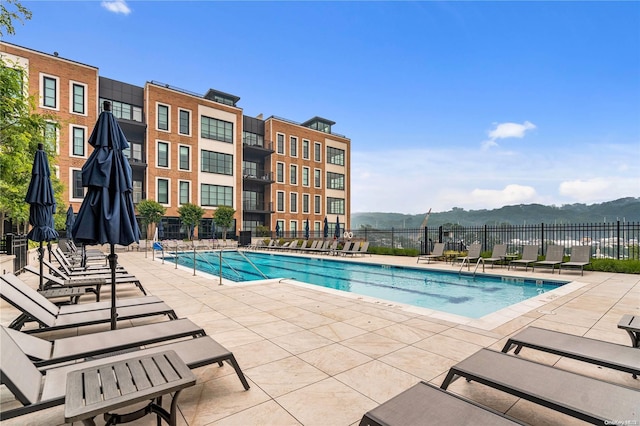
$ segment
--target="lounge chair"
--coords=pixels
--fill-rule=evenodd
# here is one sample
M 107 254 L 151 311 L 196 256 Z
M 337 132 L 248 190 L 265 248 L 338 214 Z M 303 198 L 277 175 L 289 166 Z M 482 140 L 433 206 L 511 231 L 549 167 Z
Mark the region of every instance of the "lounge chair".
M 440 387 L 445 390 L 456 377 L 462 377 L 536 403 L 587 422 L 595 424 L 607 424 L 613 420 L 621 419 L 638 421 L 638 404 L 640 394 L 638 390 L 599 380 L 488 349 L 482 349 L 451 368 Z
M 481 252 L 482 244 L 471 244 L 469 248 L 466 256 L 459 256 L 454 259 L 454 263 L 458 261 L 462 262 L 461 269 L 464 265 L 466 262 L 469 270 L 471 262 L 478 262 L 481 257 Z
M 187 337 L 195 338 L 206 335 L 203 329 L 187 319 L 179 319 L 175 320 L 148 324 L 57 339 L 53 341 L 45 340 L 34 335 L 7 328 L 5 330 L 37 367 L 42 367 L 74 360 L 82 359 L 130 349 L 137 349 L 142 346 Z
M 337 255 L 341 255 L 347 252 L 351 249 L 352 243 L 347 241 L 343 243 L 343 248 L 340 250 L 334 250 L 332 253 L 332 254 Z
M 422 381 L 417 384 L 366 413 L 358 426 L 422 426 L 427 424 L 440 425 L 483 426 L 501 426 L 522 424 L 498 412 Z
M 109 266 L 99 265 L 91 265 L 84 267 L 74 265 L 66 256 L 64 256 L 63 252 L 57 247 L 52 253 L 54 257 L 60 265 L 63 271 L 68 274 L 85 272 L 88 273 L 106 273 L 111 271 L 111 268 Z M 117 271 L 121 271 L 126 273 L 125 269 L 119 265 L 117 267 Z
M 222 367 L 224 361 L 228 362 L 235 370 L 245 390 L 249 390 L 249 385 L 236 360 L 233 353 L 208 336 L 164 344 L 141 350 L 58 367 L 51 368 L 44 371 L 38 370 L 6 331 L 1 327 L 0 332 L 0 374 L 2 381 L 23 406 L 18 408 L 4 409 L 0 412 L 0 420 L 4 420 L 64 404 L 68 372 L 111 363 L 135 357 L 156 354 L 172 349 L 190 369 L 217 363 Z
M 300 250 L 305 251 L 315 251 L 318 247 L 319 244 L 321 244 L 323 243 L 319 240 L 315 240 L 313 241 L 312 241 L 310 246 L 308 247 L 301 247 Z
M 535 267 L 539 266 L 550 267 L 553 275 L 556 265 L 559 269 L 559 265 L 563 262 L 564 252 L 564 247 L 557 245 L 549 245 L 547 248 L 547 252 L 544 260 L 535 262 L 532 265 L 532 272 L 535 271 Z
M 529 266 L 538 261 L 538 245 L 524 245 L 523 250 L 522 259 L 516 259 L 509 262 L 508 269 L 512 266 L 525 265 L 525 272 Z
M 590 258 L 591 258 L 591 246 L 572 246 L 571 252 L 570 261 L 561 263 L 559 266 L 559 275 L 561 272 L 562 268 L 580 268 L 581 274 L 582 276 L 584 271 L 584 267 L 591 264 Z
M 70 279 L 76 277 L 88 277 L 111 276 L 111 269 L 101 269 L 97 270 L 80 268 L 79 270 L 72 270 L 62 263 L 58 268 L 52 263 L 45 259 L 43 259 L 43 264 L 50 270 L 64 279 Z M 118 267 L 116 270 L 117 277 L 133 277 L 133 275 Z
M 40 328 L 29 332 L 47 331 L 110 322 L 110 302 L 98 302 L 83 304 L 57 306 L 39 294 L 34 290 L 30 293 L 22 289 L 15 281 L 16 277 L 12 274 L 4 274 L 0 280 L 0 297 L 23 313 L 10 324 L 10 328 L 19 330 L 28 322 L 36 321 Z M 118 320 L 124 320 L 159 315 L 166 315 L 172 319 L 178 319 L 174 310 L 154 296 L 146 296 L 148 297 L 119 299 L 117 303 L 118 311 Z
M 636 315 L 631 315 L 627 314 L 623 315 L 617 326 L 619 328 L 625 330 L 628 334 L 630 338 L 632 343 L 632 347 L 636 348 L 640 348 L 640 316 Z
M 428 264 L 432 260 L 444 260 L 444 253 L 445 243 L 435 243 L 432 252 L 429 254 L 420 255 L 418 258 L 416 263 L 419 263 L 420 260 L 426 260 Z
M 326 240 L 322 248 L 317 249 L 315 253 L 322 254 L 333 254 L 336 250 L 338 245 L 338 241 L 336 240 L 330 241 L 332 240 Z
M 509 338 L 502 350 L 503 353 L 508 353 L 511 348 L 515 346 L 514 354 L 518 354 L 523 347 L 539 350 L 601 366 L 631 373 L 635 379 L 640 372 L 640 355 L 637 348 L 617 344 L 555 331 L 530 326 Z
M 358 255 L 365 255 L 368 249 L 369 243 L 370 242 L 366 241 L 362 243 L 356 242 L 355 242 L 353 246 L 349 251 L 342 253 L 344 256 L 349 255 L 353 256 Z
M 45 284 L 45 289 L 58 286 L 58 287 L 73 286 L 89 286 L 95 283 L 97 296 L 99 300 L 100 286 L 106 284 L 111 284 L 111 274 L 98 275 L 94 276 L 70 277 L 62 278 L 63 274 L 59 271 L 53 271 L 59 276 L 55 276 L 43 271 L 43 278 L 47 280 Z M 135 284 L 146 296 L 146 292 L 141 283 L 135 276 L 120 276 L 116 275 L 116 284 Z M 40 272 L 38 269 L 30 265 L 26 265 L 23 270 L 25 270 L 39 276 Z
M 484 269 L 486 263 L 490 263 L 493 270 L 493 268 L 495 263 L 504 261 L 506 257 L 507 245 L 505 244 L 496 244 L 493 248 L 491 256 L 487 258 L 481 258 L 483 265 L 483 273 Z

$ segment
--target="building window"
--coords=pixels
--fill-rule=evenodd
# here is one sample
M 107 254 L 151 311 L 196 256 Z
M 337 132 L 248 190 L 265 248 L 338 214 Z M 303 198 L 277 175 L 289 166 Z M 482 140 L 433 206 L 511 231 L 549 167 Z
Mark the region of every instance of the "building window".
M 278 162 L 277 164 L 276 162 L 276 181 L 279 183 L 284 183 L 284 163 L 282 163 Z
M 201 184 L 202 206 L 226 206 L 233 207 L 233 188 L 228 186 Z
M 319 169 L 314 169 L 314 187 L 317 188 L 321 188 L 321 170 Z
M 82 175 L 81 170 L 72 170 L 72 198 L 77 199 L 84 199 L 84 188 L 82 185 Z
M 157 126 L 158 130 L 169 131 L 169 108 L 167 105 L 157 104 Z
M 243 145 L 264 147 L 264 137 L 265 136 L 254 133 L 245 131 L 243 131 Z
M 190 182 L 186 181 L 180 181 L 179 184 L 179 203 L 182 205 L 186 204 L 190 202 Z
M 297 138 L 292 136 L 291 138 L 290 136 L 290 156 L 293 157 L 297 157 Z
M 226 175 L 233 175 L 233 155 L 210 151 L 202 150 L 201 153 L 201 166 L 202 172 L 214 173 Z
M 116 118 L 129 120 L 138 122 L 142 122 L 142 107 L 135 106 L 122 102 L 110 100 L 104 98 L 100 98 L 99 104 L 100 112 L 104 112 L 104 102 L 109 101 L 112 106 L 112 113 Z
M 52 122 L 46 122 L 44 130 L 44 141 L 46 146 L 52 151 L 58 153 L 58 139 L 57 124 Z
M 293 185 L 297 185 L 297 165 L 292 165 L 294 164 L 290 165 L 290 184 Z
M 345 151 L 337 148 L 331 147 L 327 147 L 327 163 L 343 166 L 345 165 Z
M 179 133 L 185 135 L 189 135 L 191 134 L 190 129 L 190 113 L 189 111 L 180 109 L 179 112 Z
M 128 141 L 129 143 L 129 148 L 123 150 L 123 153 L 126 157 L 131 159 L 137 162 L 142 162 L 142 144 L 141 144 L 137 142 Z
M 80 114 L 85 114 L 85 86 L 80 84 L 75 84 L 75 82 L 72 86 L 72 112 Z
M 137 180 L 133 180 L 132 185 L 133 183 L 133 190 L 132 194 L 133 202 L 136 204 L 143 200 L 143 196 L 142 185 L 142 181 Z
M 327 189 L 344 190 L 345 188 L 344 178 L 344 174 L 333 173 L 331 172 L 327 172 Z
M 321 161 L 321 143 L 315 142 L 314 145 L 314 161 L 319 162 Z
M 289 229 L 292 237 L 295 237 L 297 232 L 297 221 L 292 220 L 290 223 Z
M 233 143 L 233 123 L 208 117 L 204 116 L 201 116 L 201 137 L 208 139 L 216 140 L 224 142 Z
M 290 195 L 290 212 L 293 213 L 297 213 L 298 209 L 297 204 L 297 196 L 298 194 L 294 192 L 291 192 Z
M 303 167 L 302 170 L 302 185 L 308 187 L 309 185 L 309 173 L 310 169 L 307 167 Z
M 285 154 L 284 137 L 285 136 L 281 134 L 277 134 L 277 153 L 283 155 Z
M 302 209 L 303 213 L 309 213 L 309 194 L 303 194 L 302 203 Z
M 345 200 L 340 198 L 335 198 L 327 197 L 327 214 L 332 214 L 345 215 Z
M 243 206 L 245 210 L 250 210 L 254 211 L 265 210 L 264 195 L 263 193 L 252 191 L 243 191 Z
M 258 178 L 258 163 L 253 162 L 249 161 L 243 161 L 243 176 L 246 177 Z
M 317 214 L 321 214 L 321 196 L 319 195 L 315 195 L 314 198 L 314 213 Z
M 169 180 L 165 179 L 157 179 L 157 202 L 161 204 L 168 205 L 169 203 Z
M 43 106 L 50 108 L 57 108 L 57 79 L 52 77 L 44 76 L 42 83 L 43 88 L 42 92 L 43 100 Z
M 85 129 L 80 127 L 75 127 L 75 125 L 72 129 L 73 140 L 72 147 L 72 155 L 77 156 L 85 156 Z
M 188 146 L 181 145 L 179 148 L 179 166 L 180 170 L 190 170 L 190 147 Z
M 303 140 L 302 143 L 302 155 L 303 159 L 309 159 L 310 154 L 309 149 L 310 141 L 308 140 Z
M 157 163 L 158 167 L 162 167 L 167 168 L 169 167 L 169 144 L 165 142 L 157 142 Z
M 282 191 L 277 191 L 276 196 L 276 210 L 279 212 L 284 212 L 285 210 L 285 206 L 284 197 L 285 193 Z

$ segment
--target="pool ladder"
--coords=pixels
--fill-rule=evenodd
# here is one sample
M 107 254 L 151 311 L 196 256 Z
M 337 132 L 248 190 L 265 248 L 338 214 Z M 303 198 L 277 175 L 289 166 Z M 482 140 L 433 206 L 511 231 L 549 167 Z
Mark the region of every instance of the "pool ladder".
M 236 250 L 238 254 L 244 258 L 258 273 L 264 277 L 262 278 L 268 279 L 269 277 L 262 272 L 246 255 L 239 250 Z
M 483 273 L 484 271 L 484 265 L 483 258 L 479 257 L 473 272 L 473 277 L 475 277 L 477 272 L 477 270 L 481 262 L 482 262 L 483 266 Z M 470 262 L 468 258 L 464 258 L 461 263 L 461 266 L 459 270 L 459 275 L 461 275 L 461 272 L 466 262 L 467 264 L 468 270 L 470 270 Z

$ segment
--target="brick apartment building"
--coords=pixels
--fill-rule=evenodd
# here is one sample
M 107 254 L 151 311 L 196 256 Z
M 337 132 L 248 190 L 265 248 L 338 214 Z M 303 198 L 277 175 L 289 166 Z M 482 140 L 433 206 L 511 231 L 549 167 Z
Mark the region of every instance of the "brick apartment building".
M 238 104 L 240 97 L 212 89 L 202 95 L 154 81 L 147 82 L 141 87 L 100 76 L 97 67 L 0 41 L 0 55 L 6 63 L 13 63 L 24 69 L 29 93 L 35 96 L 38 110 L 55 115 L 59 128 L 52 127 L 44 136 L 49 146 L 55 146 L 57 164 L 54 172 L 65 186 L 63 198 L 77 212 L 84 196 L 80 171 L 92 149 L 87 141 L 105 101 L 109 100 L 130 145 L 125 153 L 132 167 L 134 204 L 143 199 L 153 199 L 167 208 L 163 222 L 166 238 L 184 238 L 187 232 L 180 224 L 177 210 L 184 202 L 202 206 L 206 213 L 197 230 L 199 238 L 210 238 L 215 229 L 211 216 L 219 205 L 235 208 L 235 228 L 228 233 L 235 236 L 240 231 L 255 231 L 260 225 L 274 231 L 277 223 L 283 235 L 301 237 L 308 219 L 311 237 L 321 237 L 325 216 L 329 223 L 332 236 L 337 218 L 342 228 L 350 224 L 350 138 L 332 132 L 333 121 L 318 117 L 299 123 L 275 116 L 266 118 L 245 116 Z

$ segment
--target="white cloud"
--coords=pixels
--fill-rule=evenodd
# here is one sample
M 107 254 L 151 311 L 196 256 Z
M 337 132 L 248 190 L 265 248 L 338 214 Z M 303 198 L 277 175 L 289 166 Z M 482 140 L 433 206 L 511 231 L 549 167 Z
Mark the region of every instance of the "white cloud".
M 127 4 L 125 0 L 106 0 L 101 2 L 101 6 L 111 12 L 116 13 L 127 15 L 131 13 L 131 10 Z
M 487 141 L 483 141 L 481 145 L 482 146 L 482 150 L 487 150 L 493 147 L 497 147 L 499 145 L 493 140 L 485 140 Z
M 537 198 L 537 194 L 535 188 L 531 186 L 520 185 L 516 184 L 510 184 L 501 189 L 497 190 L 487 189 L 475 189 L 471 191 L 469 200 L 471 203 L 485 206 L 490 206 L 493 208 L 514 204 L 522 204 L 534 202 Z
M 585 180 L 580 180 L 564 181 L 559 184 L 559 194 L 581 202 L 598 202 L 611 200 L 631 196 L 637 196 L 640 191 L 640 178 L 604 177 L 597 177 Z
M 508 138 L 523 138 L 526 131 L 535 129 L 536 127 L 534 124 L 526 120 L 523 124 L 513 123 L 503 123 L 497 124 L 495 128 L 488 133 L 491 140 L 503 139 Z

